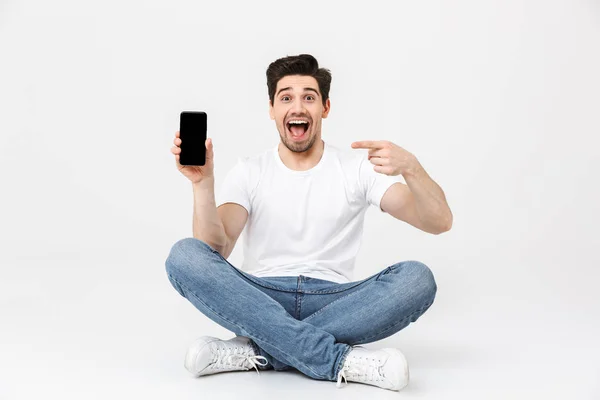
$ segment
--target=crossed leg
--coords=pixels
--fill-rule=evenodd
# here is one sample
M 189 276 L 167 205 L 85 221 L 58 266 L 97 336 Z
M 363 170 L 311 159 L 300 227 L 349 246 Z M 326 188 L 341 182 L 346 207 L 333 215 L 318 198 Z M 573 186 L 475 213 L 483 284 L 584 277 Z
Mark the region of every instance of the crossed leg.
M 169 279 L 176 290 L 200 311 L 215 322 L 238 335 L 249 337 L 257 346 L 259 351 L 279 370 L 291 366 L 314 379 L 335 380 L 346 356 L 352 345 L 381 339 L 395 333 L 415 320 L 432 304 L 436 289 L 432 274 L 424 264 L 413 261 L 396 264 L 363 281 L 339 285 L 330 293 L 313 294 L 331 296 L 331 302 L 315 311 L 303 320 L 299 320 L 290 315 L 281 304 L 265 293 L 257 283 L 261 279 L 251 277 L 229 264 L 218 252 L 202 241 L 192 238 L 186 238 L 175 243 L 165 263 Z

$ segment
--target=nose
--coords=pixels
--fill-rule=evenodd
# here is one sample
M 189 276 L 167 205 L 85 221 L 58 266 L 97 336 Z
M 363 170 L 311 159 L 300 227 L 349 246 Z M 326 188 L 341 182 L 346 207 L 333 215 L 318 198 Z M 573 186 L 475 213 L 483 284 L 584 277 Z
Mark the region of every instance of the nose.
M 304 109 L 302 101 L 299 99 L 295 99 L 292 105 L 292 111 L 300 115 L 304 114 Z

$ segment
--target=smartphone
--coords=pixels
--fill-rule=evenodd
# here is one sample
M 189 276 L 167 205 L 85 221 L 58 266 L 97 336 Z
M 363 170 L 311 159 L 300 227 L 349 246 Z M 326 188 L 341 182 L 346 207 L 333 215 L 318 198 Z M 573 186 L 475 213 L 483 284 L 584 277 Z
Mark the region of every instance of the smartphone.
M 181 149 L 179 161 L 181 165 L 190 166 L 204 166 L 206 161 L 206 148 L 205 144 L 207 137 L 207 113 L 199 111 L 183 111 L 180 115 L 180 129 Z

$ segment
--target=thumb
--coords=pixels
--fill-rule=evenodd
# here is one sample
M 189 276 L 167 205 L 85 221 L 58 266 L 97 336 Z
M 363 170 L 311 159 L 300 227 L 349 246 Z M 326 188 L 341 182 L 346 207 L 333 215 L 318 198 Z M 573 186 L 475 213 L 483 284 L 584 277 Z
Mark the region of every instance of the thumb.
M 212 139 L 208 137 L 205 143 L 206 147 L 206 159 L 208 160 L 212 160 L 214 156 Z

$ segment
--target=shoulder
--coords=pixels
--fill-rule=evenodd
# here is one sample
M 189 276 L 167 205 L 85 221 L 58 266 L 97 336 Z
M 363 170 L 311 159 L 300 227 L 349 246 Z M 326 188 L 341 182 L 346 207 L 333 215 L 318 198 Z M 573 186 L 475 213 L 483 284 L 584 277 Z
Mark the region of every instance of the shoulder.
M 239 161 L 249 166 L 262 166 L 273 157 L 273 148 L 268 148 L 258 153 L 239 157 Z
M 265 164 L 269 152 L 270 151 L 266 150 L 258 154 L 238 156 L 235 163 L 234 162 L 233 168 L 238 170 L 243 169 L 243 170 L 254 169 L 259 168 Z
M 255 191 L 262 177 L 267 170 L 272 167 L 273 149 L 268 149 L 259 153 L 251 155 L 247 155 L 238 157 L 236 162 L 230 172 L 231 175 L 234 176 L 236 181 L 244 183 L 247 189 L 251 194 Z
M 258 177 L 261 173 L 271 166 L 273 155 L 273 149 L 268 149 L 259 153 L 251 155 L 243 156 L 238 158 L 237 166 L 242 169 L 248 174 L 252 177 Z

